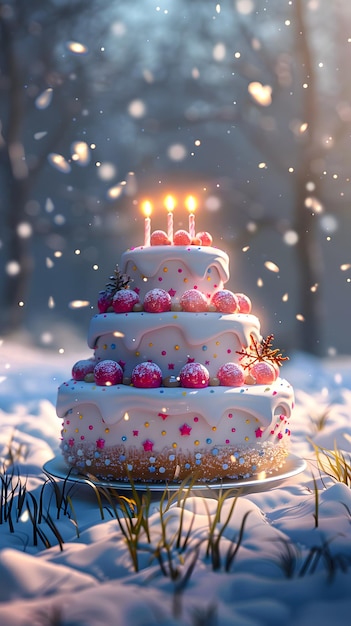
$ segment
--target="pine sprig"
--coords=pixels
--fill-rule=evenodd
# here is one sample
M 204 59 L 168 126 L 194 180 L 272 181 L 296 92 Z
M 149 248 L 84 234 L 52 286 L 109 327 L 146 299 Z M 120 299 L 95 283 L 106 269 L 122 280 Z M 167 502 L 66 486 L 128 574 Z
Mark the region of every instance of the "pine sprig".
M 110 282 L 106 283 L 105 291 L 110 294 L 114 295 L 118 291 L 123 289 L 127 289 L 131 280 L 129 276 L 120 272 L 118 265 L 116 265 L 113 275 L 109 277 L 109 281 Z
M 251 334 L 251 343 L 249 347 L 237 352 L 240 356 L 240 360 L 244 368 L 245 369 L 250 368 L 255 362 L 270 361 L 280 367 L 284 361 L 288 360 L 288 357 L 282 355 L 279 349 L 272 349 L 272 343 L 274 338 L 274 334 L 269 334 L 260 344 Z
M 125 274 L 121 273 L 117 264 L 113 275 L 109 277 L 109 281 L 106 285 L 105 289 L 99 292 L 98 300 L 97 305 L 100 313 L 104 313 L 108 312 L 112 310 L 113 300 L 116 293 L 121 290 L 128 289 L 129 287 L 130 277 Z

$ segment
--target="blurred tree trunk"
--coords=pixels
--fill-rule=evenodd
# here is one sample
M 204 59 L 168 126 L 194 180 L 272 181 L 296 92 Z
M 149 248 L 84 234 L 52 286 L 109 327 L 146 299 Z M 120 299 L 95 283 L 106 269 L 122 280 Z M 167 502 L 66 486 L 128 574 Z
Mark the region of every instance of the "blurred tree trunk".
M 41 145 L 41 153 L 36 154 L 36 161 L 27 166 L 24 138 L 28 127 L 28 101 L 25 90 L 30 70 L 29 58 L 35 64 L 35 58 L 32 51 L 28 51 L 28 58 L 22 42 L 23 35 L 28 33 L 31 15 L 29 6 L 29 16 L 22 10 L 21 1 L 11 11 L 0 10 L 1 72 L 7 100 L 6 113 L 0 136 L 0 154 L 1 176 L 3 181 L 2 196 L 5 217 L 4 222 L 6 232 L 4 238 L 7 259 L 11 269 L 5 272 L 5 283 L 3 287 L 4 306 L 0 310 L 0 332 L 6 334 L 14 332 L 22 328 L 26 318 L 25 305 L 29 290 L 34 267 L 34 257 L 32 249 L 32 237 L 30 233 L 21 232 L 21 224 L 28 223 L 35 229 L 26 210 L 34 186 L 47 161 L 48 154 L 57 147 L 64 136 L 75 110 L 69 97 L 65 94 L 61 95 L 60 115 L 51 126 L 48 140 Z M 48 33 L 41 39 L 40 53 L 44 88 L 51 87 L 51 76 L 57 74 L 58 85 L 62 79 L 55 67 L 52 48 L 52 39 L 49 34 L 57 21 L 64 19 L 69 23 L 72 15 L 78 15 L 84 7 L 84 3 L 77 3 L 66 11 L 67 7 L 48 10 L 44 15 L 48 21 L 43 22 L 43 34 L 47 26 Z M 84 95 L 84 82 L 83 77 L 80 92 L 83 101 Z M 60 105 L 60 89 L 56 91 L 56 99 Z
M 10 332 L 16 330 L 22 325 L 24 309 L 18 304 L 25 301 L 27 291 L 33 267 L 32 255 L 30 249 L 30 237 L 20 236 L 19 227 L 22 222 L 26 221 L 25 207 L 28 196 L 28 170 L 26 164 L 24 150 L 21 140 L 22 126 L 24 115 L 23 88 L 22 74 L 15 47 L 16 33 L 15 25 L 11 20 L 1 19 L 1 34 L 5 59 L 7 63 L 6 74 L 9 78 L 9 101 L 7 126 L 1 147 L 1 158 L 3 174 L 7 189 L 5 191 L 4 196 L 11 205 L 5 207 L 7 218 L 8 238 L 5 243 L 9 252 L 8 256 L 10 263 L 13 263 L 14 271 L 5 273 L 4 299 L 7 305 L 1 312 L 4 317 L 1 321 L 2 332 Z
M 317 144 L 316 127 L 318 112 L 316 84 L 313 57 L 311 50 L 310 38 L 304 17 L 303 0 L 296 0 L 295 5 L 296 43 L 296 56 L 303 71 L 301 78 L 301 86 L 305 83 L 308 87 L 302 89 L 303 102 L 302 107 L 303 123 L 307 124 L 306 141 L 301 151 L 298 169 L 295 173 L 295 227 L 299 237 L 296 248 L 298 268 L 299 292 L 299 313 L 302 317 L 299 349 L 318 355 L 321 351 L 323 346 L 322 330 L 323 326 L 322 322 L 323 312 L 321 292 L 321 277 L 323 276 L 322 255 L 317 231 L 318 221 L 314 211 L 314 205 L 318 200 L 320 182 L 313 170 L 313 160 L 319 151 Z M 312 202 L 310 207 L 306 206 L 306 198 L 313 198 Z

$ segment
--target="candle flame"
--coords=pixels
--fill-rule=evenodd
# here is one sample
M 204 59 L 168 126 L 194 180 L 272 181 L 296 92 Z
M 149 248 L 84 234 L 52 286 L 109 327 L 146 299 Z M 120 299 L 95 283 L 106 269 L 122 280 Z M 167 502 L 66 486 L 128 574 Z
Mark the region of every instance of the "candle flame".
M 175 206 L 175 200 L 173 196 L 171 195 L 167 195 L 164 201 L 164 204 L 168 212 L 172 212 L 174 210 Z
M 142 203 L 142 210 L 144 214 L 145 217 L 150 217 L 150 216 L 152 212 L 152 205 L 150 201 L 147 200 Z
M 194 213 L 195 209 L 196 211 L 197 204 L 196 200 L 193 195 L 192 197 L 191 195 L 187 197 L 185 201 L 185 205 L 189 213 Z

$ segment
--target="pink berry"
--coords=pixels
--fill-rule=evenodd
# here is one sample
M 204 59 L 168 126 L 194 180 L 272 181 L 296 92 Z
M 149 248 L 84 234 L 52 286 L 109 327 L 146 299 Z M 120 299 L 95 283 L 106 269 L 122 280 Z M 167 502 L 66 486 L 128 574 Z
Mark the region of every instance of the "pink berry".
M 207 311 L 208 307 L 206 296 L 201 292 L 196 289 L 189 289 L 183 293 L 180 299 L 180 304 L 184 312 L 203 312 Z
M 252 365 L 249 369 L 250 374 L 255 380 L 257 384 L 270 384 L 274 382 L 277 377 L 277 373 L 273 364 L 268 361 L 258 361 Z
M 206 388 L 209 384 L 210 376 L 208 371 L 206 367 L 199 363 L 186 363 L 182 368 L 179 375 L 180 379 L 180 383 L 182 387 L 189 388 Z
M 139 303 L 139 298 L 138 294 L 134 291 L 129 289 L 121 289 L 115 293 L 112 304 L 113 308 L 116 313 L 127 313 L 132 311 L 135 304 Z
M 144 303 L 144 311 L 151 313 L 157 313 L 166 312 L 171 310 L 171 297 L 168 292 L 162 289 L 155 288 L 149 291 L 145 294 Z
M 244 314 L 248 314 L 251 312 L 252 306 L 251 301 L 249 297 L 242 293 L 237 293 L 235 294 L 239 304 L 239 312 Z
M 161 386 L 162 382 L 162 372 L 158 365 L 152 362 L 142 362 L 134 367 L 131 377 L 131 381 L 133 386 L 139 388 L 156 388 Z
M 86 375 L 93 372 L 96 364 L 96 361 L 92 359 L 87 359 L 83 360 L 80 360 L 73 365 L 72 372 L 72 378 L 77 381 L 83 381 Z
M 202 247 L 203 246 L 211 246 L 213 241 L 211 234 L 205 231 L 203 231 L 196 234 L 196 239 L 200 239 Z
M 185 245 L 189 245 L 191 242 L 191 238 L 188 232 L 184 230 L 179 230 L 174 234 L 173 241 L 174 245 L 180 245 L 178 246 Z
M 167 235 L 164 231 L 160 230 L 155 230 L 151 235 L 150 240 L 151 246 L 168 245 L 172 244 L 171 243 Z
M 121 366 L 116 362 L 112 360 L 103 360 L 96 364 L 94 371 L 95 381 L 98 386 L 107 386 L 116 385 L 122 383 L 123 377 L 123 371 Z
M 222 365 L 217 374 L 217 378 L 219 379 L 221 385 L 225 386 L 234 387 L 239 387 L 243 385 L 245 377 L 243 368 L 239 365 L 231 362 Z
M 225 313 L 235 313 L 239 310 L 239 305 L 238 300 L 235 294 L 228 290 L 224 289 L 219 291 L 214 294 L 211 300 L 211 304 L 215 306 L 218 312 Z
M 106 291 L 101 291 L 100 290 L 97 304 L 99 312 L 101 313 L 105 313 L 112 305 L 113 297 L 113 293 Z

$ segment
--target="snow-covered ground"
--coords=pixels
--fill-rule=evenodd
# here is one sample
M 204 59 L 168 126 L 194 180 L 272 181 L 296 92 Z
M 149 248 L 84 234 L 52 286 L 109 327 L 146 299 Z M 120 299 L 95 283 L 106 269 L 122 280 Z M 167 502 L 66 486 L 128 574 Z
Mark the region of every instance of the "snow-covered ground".
M 73 345 L 61 355 L 58 351 L 44 351 L 5 339 L 0 345 L 0 455 L 2 459 L 13 456 L 14 465 L 1 473 L 0 536 L 0 626 L 48 625 L 95 626 L 114 624 L 121 626 L 183 625 L 226 626 L 303 626 L 347 623 L 351 612 L 351 489 L 319 472 L 312 444 L 344 451 L 346 467 L 350 463 L 351 439 L 351 358 L 324 361 L 302 354 L 291 355 L 282 373 L 296 388 L 296 408 L 292 424 L 292 454 L 307 461 L 306 469 L 297 475 L 237 497 L 232 494 L 219 505 L 218 492 L 187 497 L 182 505 L 175 499 L 166 511 L 166 502 L 160 507 L 160 493 L 153 494 L 148 516 L 149 540 L 141 532 L 136 553 L 137 569 L 116 517 L 116 498 L 104 499 L 89 485 L 58 482 L 61 493 L 42 471 L 43 464 L 59 454 L 60 421 L 55 414 L 55 401 L 58 384 L 69 377 L 72 364 L 89 353 L 83 346 Z M 213 528 L 211 517 L 222 506 L 218 525 Z M 218 544 L 214 539 L 230 517 Z M 317 497 L 314 479 L 319 487 Z M 58 504 L 59 493 L 64 495 Z

